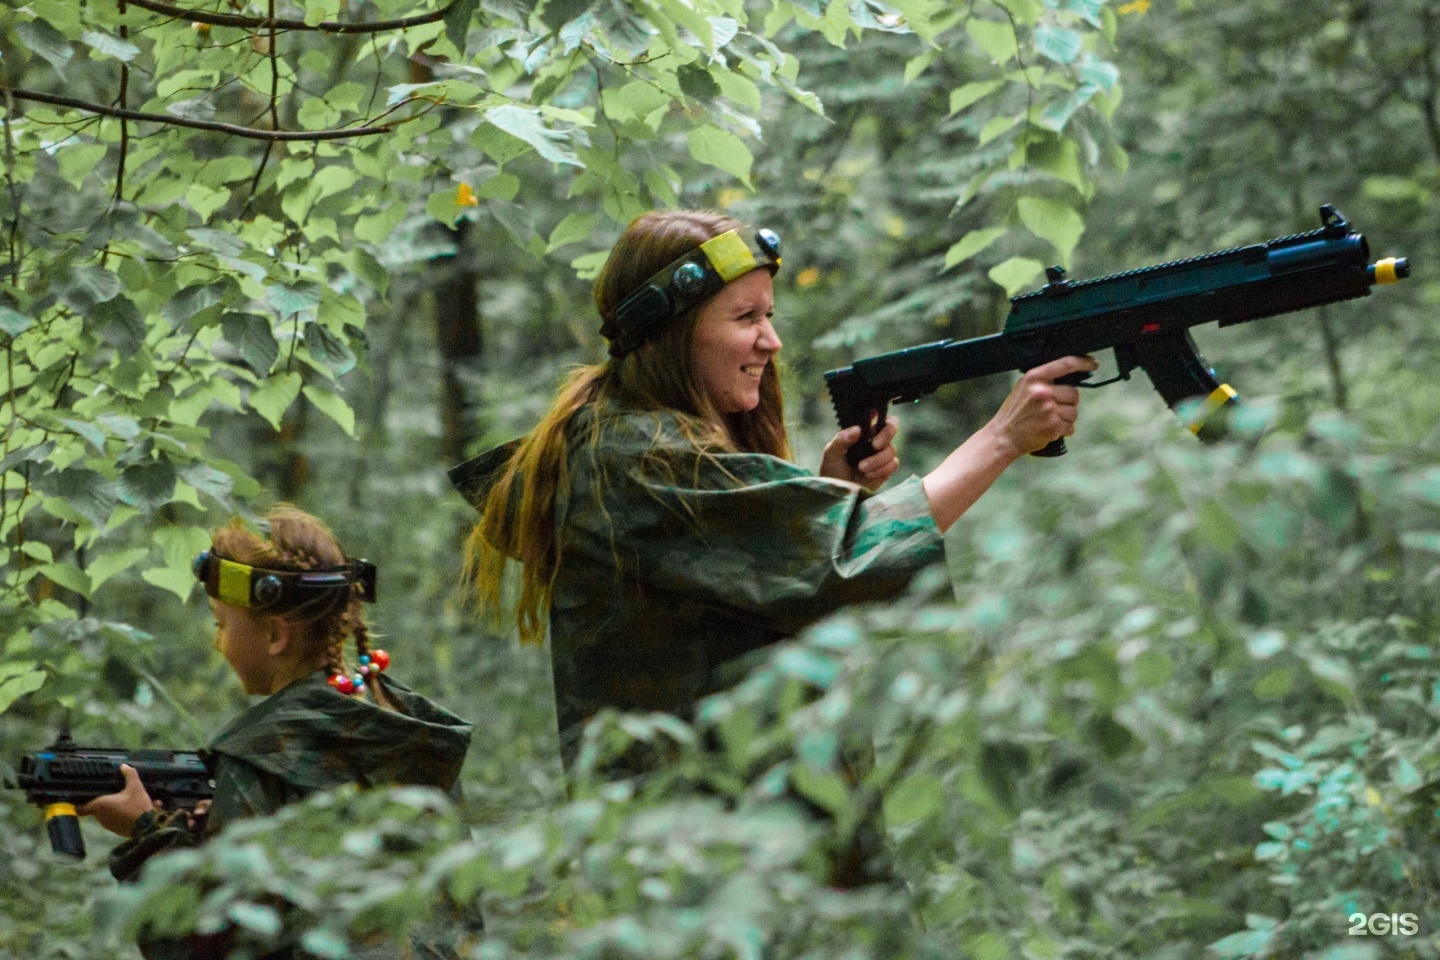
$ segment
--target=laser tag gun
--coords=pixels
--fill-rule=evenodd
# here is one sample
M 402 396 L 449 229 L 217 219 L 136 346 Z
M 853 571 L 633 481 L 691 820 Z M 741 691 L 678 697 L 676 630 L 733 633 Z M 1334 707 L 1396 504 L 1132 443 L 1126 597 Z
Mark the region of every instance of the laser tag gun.
M 852 466 L 873 453 L 871 442 L 891 403 L 916 400 L 943 385 L 1009 371 L 1025 371 L 1062 357 L 1114 349 L 1119 376 L 1096 384 L 1083 383 L 1092 375 L 1084 370 L 1055 382 L 1092 388 L 1127 379 L 1136 368 L 1143 370 L 1171 410 L 1199 401 L 1189 429 L 1209 443 L 1224 433 L 1224 412 L 1236 402 L 1236 391 L 1218 382 L 1190 336 L 1188 328 L 1217 320 L 1220 327 L 1369 295 L 1371 285 L 1397 282 L 1411 273 L 1407 258 L 1389 258 L 1370 264 L 1368 243 L 1331 204 L 1320 207 L 1320 230 L 1090 280 L 1070 281 L 1059 266 L 1046 269 L 1048 283 L 1041 290 L 1014 298 L 1002 333 L 961 341 L 945 340 L 871 357 L 824 375 L 841 428 L 859 425 L 863 436 L 846 454 Z M 1062 437 L 1034 454 L 1053 457 L 1067 452 Z
M 85 849 L 75 808 L 97 797 L 121 791 L 124 787 L 121 763 L 134 767 L 151 798 L 162 802 L 166 809 L 193 808 L 201 801 L 213 798 L 214 782 L 202 753 L 161 750 L 135 750 L 78 747 L 72 741 L 66 723 L 54 745 L 21 758 L 17 786 L 26 793 L 27 800 L 43 807 L 53 852 L 76 861 L 84 859 Z

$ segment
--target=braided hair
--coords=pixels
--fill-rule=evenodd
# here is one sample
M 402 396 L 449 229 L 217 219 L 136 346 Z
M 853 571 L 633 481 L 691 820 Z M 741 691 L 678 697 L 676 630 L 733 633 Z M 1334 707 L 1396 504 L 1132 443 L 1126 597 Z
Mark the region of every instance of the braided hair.
M 235 521 L 212 533 L 212 547 L 217 556 L 250 566 L 301 572 L 331 568 L 347 563 L 343 549 L 323 521 L 291 505 L 281 504 L 271 509 L 263 518 L 269 529 L 269 541 Z M 322 596 L 314 602 L 280 613 L 268 614 L 298 628 L 302 641 L 309 650 L 324 650 L 327 673 L 332 677 L 356 674 L 345 664 L 345 639 L 354 636 L 358 657 L 371 655 L 369 628 L 362 613 L 363 585 L 357 581 L 351 584 L 348 596 Z M 380 685 L 378 671 L 369 671 L 363 680 L 378 705 L 393 710 L 396 706 Z

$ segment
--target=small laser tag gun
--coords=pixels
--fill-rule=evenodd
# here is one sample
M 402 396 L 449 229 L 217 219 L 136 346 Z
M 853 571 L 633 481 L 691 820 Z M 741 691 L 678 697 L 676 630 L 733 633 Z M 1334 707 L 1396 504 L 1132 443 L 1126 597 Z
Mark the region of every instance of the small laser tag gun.
M 917 400 L 945 384 L 1011 371 L 1025 371 L 1061 357 L 1114 349 L 1119 376 L 1100 383 L 1082 383 L 1092 374 L 1080 371 L 1055 382 L 1093 388 L 1129 378 L 1135 368 L 1143 370 L 1172 411 L 1198 400 L 1189 429 L 1210 443 L 1224 434 L 1224 411 L 1236 402 L 1236 391 L 1218 382 L 1191 338 L 1188 328 L 1217 320 L 1221 327 L 1368 295 L 1374 284 L 1393 283 L 1411 274 L 1407 258 L 1388 258 L 1371 264 L 1367 242 L 1332 205 L 1320 207 L 1321 228 L 1314 231 L 1095 279 L 1071 282 L 1059 266 L 1046 269 L 1048 283 L 1041 290 L 1014 298 L 1003 332 L 963 341 L 945 340 L 871 357 L 824 375 L 841 428 L 859 425 L 863 435 L 846 456 L 853 466 L 873 453 L 871 442 L 891 403 Z M 1037 456 L 1061 456 L 1066 450 L 1063 437 L 1036 452 Z
M 17 786 L 26 793 L 27 800 L 43 808 L 52 849 L 58 855 L 79 861 L 86 855 L 75 806 L 124 789 L 121 763 L 134 767 L 151 798 L 160 801 L 167 809 L 193 808 L 201 801 L 213 798 L 214 782 L 201 753 L 160 750 L 135 750 L 77 747 L 71 739 L 67 725 L 52 746 L 21 758 Z

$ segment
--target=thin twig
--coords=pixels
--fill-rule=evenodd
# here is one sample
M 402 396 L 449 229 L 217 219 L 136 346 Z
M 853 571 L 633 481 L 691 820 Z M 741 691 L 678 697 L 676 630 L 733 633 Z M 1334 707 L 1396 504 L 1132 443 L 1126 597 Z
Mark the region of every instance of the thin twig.
M 118 203 L 123 199 L 123 189 L 128 147 L 128 122 L 122 117 L 120 123 L 120 143 L 115 186 L 114 200 Z M 120 67 L 120 85 L 118 105 L 121 109 L 127 108 L 129 70 L 128 63 L 122 61 Z M 127 40 L 129 35 L 128 26 L 120 25 L 119 32 L 122 40 Z M 126 0 L 119 0 L 119 11 L 123 17 L 126 10 Z
M 16 167 L 13 139 L 10 120 L 14 112 L 13 92 L 7 81 L 4 88 L 5 100 L 5 115 L 3 120 L 6 160 L 6 177 L 12 204 L 12 219 L 8 242 L 10 266 L 10 279 L 12 287 L 18 288 L 19 267 L 18 256 L 18 228 L 21 208 L 19 190 L 14 174 Z
M 277 27 L 284 30 L 314 31 L 338 34 L 371 34 L 423 25 L 443 20 L 455 4 L 451 3 L 431 13 L 392 20 L 363 23 L 346 23 L 327 21 L 311 25 L 301 20 L 251 17 L 186 9 L 156 0 L 125 0 L 132 4 L 154 12 L 192 22 L 256 30 L 267 27 Z
M 272 78 L 270 97 L 270 109 L 272 129 L 279 130 L 281 126 L 278 115 L 278 90 L 279 78 L 275 18 L 275 0 L 269 0 L 269 28 L 268 57 L 270 61 Z
M 83 110 L 106 116 L 210 131 L 257 140 L 282 142 L 326 141 L 389 133 L 395 127 L 424 115 L 428 109 L 415 115 L 381 125 L 310 131 L 270 131 L 236 125 L 109 107 L 84 101 L 19 89 L 9 91 L 13 98 Z M 425 100 L 435 103 L 430 97 L 407 98 L 409 103 Z

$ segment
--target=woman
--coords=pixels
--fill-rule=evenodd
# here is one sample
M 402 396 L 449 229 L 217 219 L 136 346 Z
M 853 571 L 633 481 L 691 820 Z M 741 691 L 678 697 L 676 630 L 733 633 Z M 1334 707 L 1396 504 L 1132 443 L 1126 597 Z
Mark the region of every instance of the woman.
M 818 476 L 791 464 L 775 361 L 783 344 L 773 325 L 773 276 L 781 264 L 778 236 L 762 229 L 750 244 L 739 222 L 710 212 L 668 211 L 643 214 L 620 237 L 596 283 L 595 300 L 612 354 L 607 363 L 578 369 L 565 383 L 547 414 L 529 435 L 452 470 L 452 479 L 482 514 L 467 544 L 467 569 L 481 602 L 499 610 L 506 558 L 523 563 L 516 613 L 522 642 L 543 643 L 548 622 L 563 760 L 573 764 L 584 723 L 604 706 L 689 715 L 698 699 L 727 685 L 737 657 L 783 639 L 844 604 L 896 596 L 920 568 L 943 557 L 941 536 L 1014 460 L 1074 431 L 1079 390 L 1049 381 L 1097 366 L 1091 358 L 1063 358 L 1023 374 L 993 419 L 923 479 L 912 477 L 881 494 L 869 495 L 898 470 L 893 417 L 876 435 L 873 454 L 852 469 L 844 454 L 859 439 L 859 427 L 842 430 L 825 446 Z

